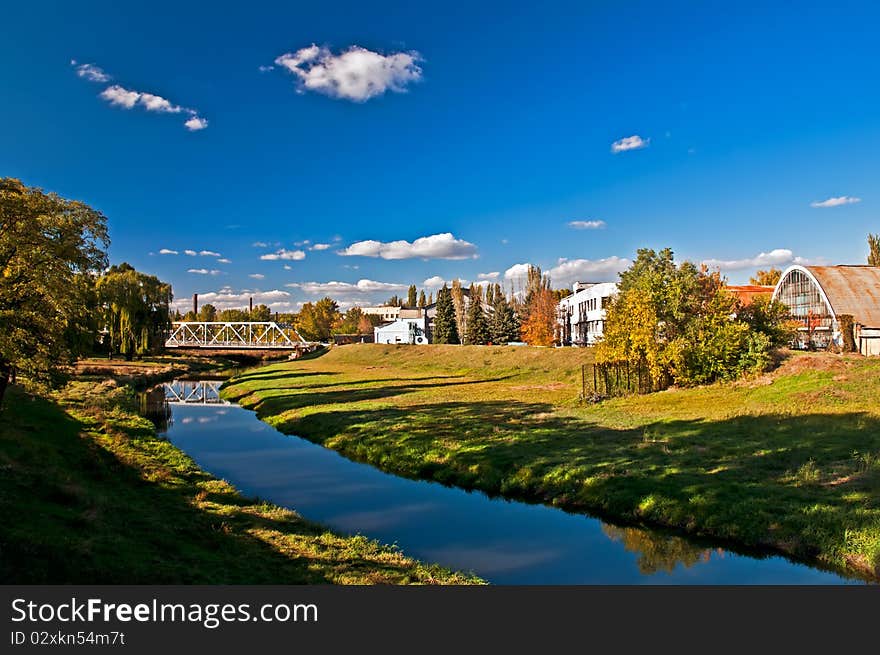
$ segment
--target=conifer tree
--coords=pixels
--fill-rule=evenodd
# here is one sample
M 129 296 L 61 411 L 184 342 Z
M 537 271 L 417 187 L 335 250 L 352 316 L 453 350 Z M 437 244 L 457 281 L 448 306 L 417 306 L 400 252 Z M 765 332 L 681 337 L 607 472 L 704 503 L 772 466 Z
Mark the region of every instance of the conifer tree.
M 408 293 L 407 297 L 406 306 L 410 308 L 416 307 L 417 303 L 417 290 L 415 285 L 410 285 L 408 289 Z
M 445 284 L 438 293 L 436 312 L 433 334 L 433 343 L 438 344 L 456 344 L 460 343 L 459 334 L 457 328 L 455 313 L 450 289 Z
M 454 309 L 457 329 L 459 335 L 464 335 L 466 326 L 466 316 L 464 300 L 464 293 L 459 279 L 457 278 L 452 281 L 452 286 L 450 291 Z
M 483 308 L 481 288 L 472 286 L 471 289 L 470 304 L 467 312 L 467 330 L 464 342 L 470 345 L 484 345 L 488 343 L 490 339 L 489 325 Z
M 486 294 L 485 303 L 487 306 L 494 307 L 494 288 L 492 284 L 488 284 L 486 287 Z
M 425 293 L 423 288 L 419 293 L 418 300 L 418 307 L 423 309 L 426 305 L 426 298 Z
M 492 343 L 499 344 L 504 344 L 514 341 L 519 341 L 520 337 L 520 322 L 513 308 L 507 301 L 503 294 L 495 296 L 494 312 L 490 327 L 490 334 Z
M 430 305 L 434 304 L 433 293 L 434 292 L 430 292 L 428 298 L 428 305 Z

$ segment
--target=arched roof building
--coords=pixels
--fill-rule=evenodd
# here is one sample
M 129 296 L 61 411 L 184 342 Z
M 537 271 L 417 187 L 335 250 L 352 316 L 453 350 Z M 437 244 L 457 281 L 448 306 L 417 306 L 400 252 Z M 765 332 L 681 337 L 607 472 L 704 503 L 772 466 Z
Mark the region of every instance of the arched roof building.
M 865 338 L 875 339 L 874 332 L 880 334 L 880 267 L 852 265 L 826 266 L 809 266 L 793 265 L 783 273 L 773 293 L 773 299 L 781 302 L 789 307 L 790 316 L 802 324 L 804 333 L 809 333 L 816 345 L 841 344 L 840 328 L 838 317 L 842 315 L 852 315 L 858 344 L 860 334 Z

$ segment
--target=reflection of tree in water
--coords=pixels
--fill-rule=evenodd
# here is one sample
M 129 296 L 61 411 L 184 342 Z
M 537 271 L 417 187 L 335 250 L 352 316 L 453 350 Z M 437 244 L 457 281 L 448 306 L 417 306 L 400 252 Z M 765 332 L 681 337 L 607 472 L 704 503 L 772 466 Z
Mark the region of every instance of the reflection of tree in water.
M 614 541 L 621 542 L 626 550 L 638 554 L 637 563 L 642 574 L 654 574 L 660 572 L 672 573 L 677 564 L 682 564 L 686 569 L 698 563 L 709 561 L 712 553 L 723 553 L 720 549 L 715 550 L 698 547 L 679 537 L 651 532 L 640 528 L 628 527 L 621 528 L 603 524 L 603 532 Z
M 172 411 L 166 399 L 164 387 L 160 386 L 150 389 L 139 394 L 139 413 L 143 416 L 148 419 L 156 426 L 157 432 L 161 433 L 167 431 L 172 423 Z

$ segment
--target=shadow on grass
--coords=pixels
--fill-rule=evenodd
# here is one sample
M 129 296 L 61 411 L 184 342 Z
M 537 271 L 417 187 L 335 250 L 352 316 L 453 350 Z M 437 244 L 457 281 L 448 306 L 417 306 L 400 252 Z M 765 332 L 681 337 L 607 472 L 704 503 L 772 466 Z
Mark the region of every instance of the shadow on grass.
M 800 559 L 873 577 L 880 578 L 880 467 L 853 453 L 880 453 L 880 420 L 868 413 L 739 416 L 725 419 L 657 421 L 632 429 L 612 429 L 580 416 L 560 415 L 552 404 L 515 401 L 444 402 L 393 408 L 360 408 L 344 405 L 275 423 L 280 430 L 332 447 L 345 455 L 406 477 L 429 480 L 516 499 L 544 503 L 617 520 L 667 526 L 753 548 L 769 548 Z M 400 387 L 373 394 L 354 391 L 295 394 L 267 399 L 257 408 L 259 415 L 275 415 L 310 404 L 349 403 L 403 393 Z M 841 555 L 854 550 L 846 535 L 862 535 L 861 555 Z
M 377 553 L 369 546 L 353 547 L 351 542 L 337 537 L 326 540 L 325 528 L 282 512 L 258 512 L 253 500 L 246 499 L 202 471 L 169 444 L 156 438 L 150 430 L 129 426 L 126 436 L 83 436 L 84 425 L 52 402 L 12 391 L 0 419 L 0 505 L 0 583 L 194 584 L 327 583 L 340 576 L 394 582 L 416 577 L 412 568 L 391 558 L 366 557 Z M 287 539 L 278 549 L 251 534 L 256 530 L 280 531 L 272 540 Z M 216 513 L 194 506 L 195 501 L 219 503 Z M 113 442 L 99 445 L 98 438 Z M 294 546 L 290 553 L 279 550 Z

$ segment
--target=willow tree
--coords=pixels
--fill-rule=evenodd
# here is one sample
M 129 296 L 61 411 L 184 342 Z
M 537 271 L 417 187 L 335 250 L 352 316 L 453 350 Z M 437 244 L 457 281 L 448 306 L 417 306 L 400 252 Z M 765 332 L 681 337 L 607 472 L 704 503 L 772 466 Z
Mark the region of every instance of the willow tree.
M 172 299 L 172 285 L 160 281 L 157 277 L 138 272 L 126 262 L 112 267 L 97 280 L 96 289 L 99 305 L 102 309 L 103 326 L 107 337 L 111 355 L 116 352 L 123 355 L 130 361 L 133 356 L 146 354 L 161 348 L 166 333 L 170 326 L 170 303 Z
M 90 307 L 93 303 L 93 275 L 107 265 L 106 248 L 108 241 L 106 219 L 102 213 L 81 202 L 66 199 L 35 187 L 28 187 L 14 178 L 0 178 L 0 403 L 12 372 L 18 370 L 34 379 L 50 379 L 61 365 L 71 362 L 92 340 L 85 335 L 90 331 Z

